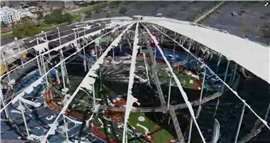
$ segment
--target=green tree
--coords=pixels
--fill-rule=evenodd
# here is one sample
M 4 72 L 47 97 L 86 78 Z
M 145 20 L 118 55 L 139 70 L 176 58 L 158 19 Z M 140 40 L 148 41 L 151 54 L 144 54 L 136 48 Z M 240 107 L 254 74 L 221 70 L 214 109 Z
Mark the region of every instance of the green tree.
M 5 28 L 6 26 L 2 20 L 1 24 L 1 28 Z
M 68 22 L 68 24 L 71 24 L 73 20 L 73 16 L 71 14 L 67 13 L 66 13 L 63 15 L 65 22 Z
M 50 15 L 51 16 L 53 21 L 57 24 L 59 24 L 65 22 L 64 17 L 62 11 L 63 13 L 62 9 L 56 9 L 52 11 Z
M 38 21 L 39 20 L 43 18 L 44 16 L 42 11 L 38 11 L 36 12 L 37 16 Z
M 121 7 L 119 11 L 120 14 L 125 14 L 127 11 L 128 10 L 124 7 Z
M 113 6 L 114 5 L 118 5 L 122 2 L 120 1 L 111 1 L 109 5 Z
M 260 28 L 260 30 L 262 37 L 266 38 L 270 38 L 270 25 L 264 25 L 264 26 Z
M 16 37 L 21 38 L 25 37 L 32 36 L 39 33 L 40 31 L 33 23 L 26 19 L 24 20 L 20 23 L 13 26 L 12 29 L 13 33 L 11 34 Z
M 73 20 L 73 16 L 68 13 L 63 14 L 62 10 L 61 9 L 57 9 L 55 10 L 54 10 L 49 14 L 44 17 L 44 22 L 48 24 L 60 24 L 64 22 L 69 22 L 67 23 L 71 24 Z
M 44 17 L 44 22 L 48 24 L 50 24 L 54 23 L 54 22 L 51 15 L 49 14 Z
M 108 13 L 107 12 L 106 17 L 111 17 L 110 13 Z

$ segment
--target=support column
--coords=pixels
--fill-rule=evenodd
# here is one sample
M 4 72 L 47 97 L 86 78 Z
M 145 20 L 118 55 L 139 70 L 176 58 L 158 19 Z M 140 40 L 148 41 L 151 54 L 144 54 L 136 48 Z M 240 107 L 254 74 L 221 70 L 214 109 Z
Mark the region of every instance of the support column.
M 63 115 L 63 119 L 65 128 L 65 132 L 66 138 L 67 139 L 66 142 L 69 142 L 68 127 L 68 123 L 67 125 L 66 120 L 64 114 Z
M 174 125 L 176 133 L 177 133 L 177 138 L 180 143 L 185 143 L 185 142 L 182 132 L 180 125 L 175 112 L 173 108 L 171 107 L 173 106 L 170 106 L 170 110 L 169 111 Z
M 67 84 L 71 83 L 69 81 L 68 74 L 65 63 L 64 61 L 63 64 L 60 65 L 63 66 L 63 69 L 60 69 L 65 71 L 66 79 Z M 57 27 L 58 34 L 59 40 L 59 44 L 62 45 L 60 35 L 59 27 Z M 61 49 L 60 53 L 62 57 L 61 62 L 64 58 L 64 57 L 62 49 Z M 76 38 L 77 39 L 76 34 L 76 31 L 74 29 L 75 36 L 75 40 Z M 76 41 L 76 42 L 78 45 L 77 40 Z
M 83 62 L 85 73 L 87 70 L 87 63 L 85 63 L 89 61 L 85 59 L 88 57 L 86 57 L 85 46 L 88 44 L 85 43 L 85 39 L 83 39 Z M 86 35 L 86 32 L 84 27 L 83 33 L 84 31 L 84 35 Z M 85 26 L 86 26 L 86 25 L 85 24 Z
M 68 90 L 67 86 L 66 88 L 66 83 L 68 79 L 67 74 L 67 72 L 65 66 L 65 62 L 63 60 L 64 60 L 64 57 L 62 49 L 60 51 L 60 61 L 63 61 L 61 64 L 60 66 L 61 66 L 62 81 L 63 83 L 63 90 L 61 91 L 64 91 L 65 94 Z
M 44 34 L 45 40 L 48 41 L 47 36 L 47 34 L 43 31 L 41 31 L 41 34 Z M 48 53 L 49 59 L 50 62 L 52 60 L 51 55 L 51 53 Z M 58 34 L 58 36 L 59 36 L 59 35 Z M 49 43 L 48 42 L 48 44 L 49 44 Z
M 199 106 L 197 110 L 196 117 L 196 119 L 199 117 L 201 109 L 201 105 L 203 93 L 204 85 L 205 83 L 206 69 L 205 65 L 202 65 L 204 69 L 203 76 L 202 86 L 200 94 L 199 102 Z M 188 143 L 190 143 L 191 139 L 192 129 L 193 124 L 193 120 L 191 118 L 190 123 L 189 134 L 188 139 Z
M 175 65 L 175 45 L 176 47 L 175 42 L 174 43 L 173 56 L 173 65 Z M 176 37 L 176 33 L 174 33 L 174 40 L 176 40 L 175 37 Z
M 113 47 L 112 51 L 113 49 L 113 58 L 112 62 L 113 60 L 113 66 L 114 64 L 115 59 L 114 61 L 115 58 L 115 52 L 114 51 L 115 47 Z
M 99 69 L 99 73 L 100 85 L 100 90 L 98 91 L 102 91 L 103 87 L 101 86 L 103 85 L 102 82 L 102 78 L 101 71 Z
M 218 75 L 219 66 L 222 59 L 222 55 L 220 53 L 219 58 L 217 63 L 216 74 Z
M 17 42 L 17 37 L 14 38 L 14 39 L 17 47 L 19 51 L 20 54 L 21 52 L 21 51 L 20 47 Z M 24 64 L 22 59 L 22 55 L 21 53 L 20 58 L 21 64 L 24 69 Z
M 193 41 L 190 41 L 188 49 L 189 52 L 193 43 Z M 190 53 L 186 52 L 187 53 L 186 60 L 188 61 L 189 54 Z
M 46 66 L 43 55 L 40 56 L 41 60 L 41 65 L 43 68 L 44 74 L 46 74 L 47 70 L 46 71 Z M 48 79 L 48 74 L 45 76 L 46 80 L 46 87 L 48 88 L 50 85 Z
M 228 70 L 229 69 L 230 61 L 229 59 L 228 61 L 225 73 L 224 78 L 223 82 L 224 81 L 226 84 Z M 222 94 L 224 91 L 225 85 L 223 84 L 221 92 Z
M 95 89 L 95 87 L 93 83 L 92 86 L 93 89 L 92 91 L 93 93 L 92 92 L 93 95 L 93 109 L 95 109 L 96 103 Z
M 200 114 L 201 108 L 201 104 L 203 96 L 204 88 L 205 84 L 206 72 L 206 65 L 202 65 L 204 70 L 203 74 L 203 78 L 202 85 L 201 89 L 199 102 L 200 104 L 197 111 L 196 118 L 198 118 Z
M 7 109 L 9 107 L 6 107 L 6 105 L 4 101 L 4 98 L 2 94 L 2 91 L 0 91 L 0 97 L 1 95 L 0 99 L 1 97 L 1 102 L 3 106 L 4 108 L 5 106 L 4 111 L 6 116 L 9 121 L 10 118 L 9 113 Z
M 161 34 L 161 44 L 163 44 L 164 36 L 165 35 Z M 165 33 L 165 29 L 163 28 L 162 27 L 162 32 Z
M 244 103 L 243 106 L 241 115 L 238 126 L 237 133 L 236 134 L 234 143 L 237 143 L 238 138 L 241 126 L 244 115 L 246 105 Z
M 85 47 L 83 50 L 83 61 L 85 73 L 87 70 L 87 66 L 88 60 L 86 60 L 87 57 L 86 56 Z
M 38 50 L 36 54 L 37 58 L 37 62 L 40 76 L 42 76 L 41 65 L 40 60 L 41 56 Z M 39 45 L 39 41 L 38 37 L 36 37 L 37 45 Z
M 96 60 L 96 62 L 98 58 L 97 49 L 97 44 L 95 44 L 95 50 Z
M 170 104 L 171 90 L 172 78 L 170 74 L 169 88 L 168 93 L 167 109 L 168 111 L 169 109 Z
M 26 130 L 28 137 L 29 135 L 29 131 L 25 117 L 24 113 L 25 109 L 22 105 L 20 100 L 19 99 L 19 104 L 20 108 L 19 106 L 23 119 Z
M 64 63 L 64 67 L 66 76 L 66 81 L 68 85 L 70 85 L 69 76 L 66 66 L 66 63 Z
M 166 102 L 164 97 L 163 92 L 161 88 L 157 72 L 156 65 L 156 60 L 153 55 L 153 51 L 149 43 L 147 43 L 148 51 L 149 51 L 152 63 L 151 66 L 152 74 L 154 75 L 154 79 L 158 93 L 160 101 L 161 101 L 161 107 L 165 109 L 166 107 Z
M 151 84 L 149 76 L 148 67 L 148 63 L 146 58 L 145 53 L 143 53 L 143 57 L 145 66 L 146 72 L 148 83 L 149 86 L 151 86 Z M 142 50 L 141 49 L 141 51 L 142 51 Z
M 60 34 L 59 27 L 57 27 L 58 36 L 59 40 L 59 44 L 62 45 L 61 40 L 60 36 L 61 38 Z M 75 38 L 76 38 L 76 37 L 75 36 Z
M 238 66 L 238 65 L 239 64 L 235 63 L 235 67 L 233 75 L 233 80 L 232 81 L 236 80 L 235 79 L 236 73 Z
M 226 83 L 228 68 L 229 70 L 230 61 L 229 59 L 227 65 L 226 70 L 224 76 L 223 82 L 224 81 Z M 215 117 L 217 109 L 219 105 L 220 101 L 219 100 L 219 96 L 217 99 L 217 103 L 215 109 L 214 116 L 212 117 Z M 224 84 L 222 85 L 221 94 L 223 94 L 225 86 Z
M 12 81 L 11 80 L 10 76 L 9 69 L 8 65 L 6 61 L 3 61 L 5 69 L 6 69 L 7 76 L 8 78 L 8 82 Z M 4 56 L 3 52 L 1 52 L 2 59 L 5 59 Z

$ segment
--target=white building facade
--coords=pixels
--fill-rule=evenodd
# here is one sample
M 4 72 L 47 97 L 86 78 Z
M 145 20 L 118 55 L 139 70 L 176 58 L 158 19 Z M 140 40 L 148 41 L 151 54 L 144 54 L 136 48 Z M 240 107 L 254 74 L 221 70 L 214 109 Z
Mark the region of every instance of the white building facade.
M 14 23 L 16 23 L 16 22 L 21 20 L 20 12 L 18 10 L 11 8 L 7 7 L 3 7 L 0 12 L 1 19 L 1 23 L 2 22 L 7 25 Z

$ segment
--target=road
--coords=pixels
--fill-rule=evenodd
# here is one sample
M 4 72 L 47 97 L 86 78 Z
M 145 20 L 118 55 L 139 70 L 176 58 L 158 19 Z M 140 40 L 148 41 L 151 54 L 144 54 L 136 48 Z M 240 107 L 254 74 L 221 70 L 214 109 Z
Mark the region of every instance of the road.
M 221 3 L 214 7 L 204 14 L 192 22 L 196 23 L 200 22 L 202 20 L 207 16 L 213 12 L 217 9 L 222 5 L 225 3 L 223 2 L 221 2 Z

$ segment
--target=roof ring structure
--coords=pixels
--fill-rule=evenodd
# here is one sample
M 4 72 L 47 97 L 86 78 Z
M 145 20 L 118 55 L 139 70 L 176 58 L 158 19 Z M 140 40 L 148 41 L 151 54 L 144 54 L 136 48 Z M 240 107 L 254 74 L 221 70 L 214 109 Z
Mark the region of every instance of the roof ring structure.
M 269 85 L 269 52 L 268 48 L 230 34 L 225 31 L 219 30 L 188 22 L 161 17 L 137 16 L 131 17 L 121 17 L 107 18 L 88 21 L 80 25 L 76 25 L 64 30 L 58 27 L 56 31 L 46 32 L 37 35 L 34 39 L 19 43 L 17 39 L 10 45 L 1 47 L 1 86 L 1 117 L 4 121 L 2 125 L 2 139 L 17 138 L 45 143 L 50 142 L 92 142 L 96 140 L 103 142 L 182 142 L 194 142 L 200 140 L 204 142 L 246 142 L 261 132 L 262 127 L 270 128 L 267 122 L 270 106 L 262 113 L 255 112 L 260 110 L 242 96 L 238 94 L 235 87 L 239 83 L 240 75 L 236 72 L 240 69 L 244 74 L 246 69 Z M 234 99 L 234 103 L 225 101 L 229 96 Z M 255 126 L 245 125 L 253 121 Z M 227 127 L 228 122 L 234 125 Z M 9 136 L 3 136 L 9 132 Z M 233 93 L 227 96 L 228 92 Z M 189 90 L 193 91 L 191 95 Z M 170 126 L 174 127 L 173 131 Z M 248 122 L 245 118 L 249 118 Z

